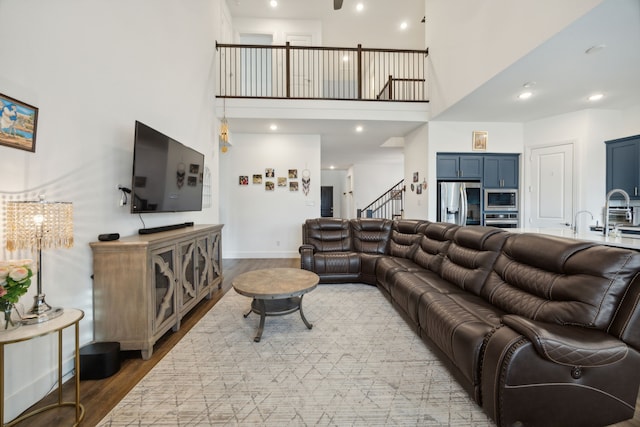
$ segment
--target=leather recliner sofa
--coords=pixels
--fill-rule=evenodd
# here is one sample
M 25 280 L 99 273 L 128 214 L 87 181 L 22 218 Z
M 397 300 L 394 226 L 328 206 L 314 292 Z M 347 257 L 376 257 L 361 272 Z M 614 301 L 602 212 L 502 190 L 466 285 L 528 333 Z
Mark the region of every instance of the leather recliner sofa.
M 633 418 L 640 380 L 640 252 L 593 243 L 538 234 L 512 233 L 494 227 L 466 226 L 415 220 L 353 219 L 320 218 L 307 220 L 303 226 L 303 243 L 300 248 L 301 267 L 318 273 L 321 283 L 360 282 L 377 286 L 405 319 L 446 364 L 456 379 L 499 426 L 601 426 Z

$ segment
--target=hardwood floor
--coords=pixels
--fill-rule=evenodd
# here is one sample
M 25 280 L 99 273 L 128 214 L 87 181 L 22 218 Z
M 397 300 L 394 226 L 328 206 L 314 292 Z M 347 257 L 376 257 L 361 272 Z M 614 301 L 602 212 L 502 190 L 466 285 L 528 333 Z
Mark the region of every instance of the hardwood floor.
M 155 345 L 153 354 L 149 360 L 142 360 L 140 351 L 121 352 L 123 357 L 119 372 L 108 378 L 100 380 L 87 380 L 81 381 L 81 402 L 85 409 L 85 416 L 81 426 L 96 426 L 104 417 L 173 347 L 222 297 L 231 287 L 231 281 L 237 275 L 247 271 L 265 268 L 282 267 L 300 268 L 300 261 L 296 258 L 291 259 L 223 259 L 223 271 L 224 277 L 222 289 L 214 294 L 210 300 L 204 299 L 181 321 L 181 327 L 179 331 L 166 333 Z M 15 425 L 21 427 L 36 427 L 69 426 L 74 424 L 75 409 L 71 407 L 47 411 Z M 75 381 L 69 380 L 63 386 L 63 401 L 75 401 Z M 57 392 L 54 392 L 27 410 L 29 411 L 57 402 Z
M 81 401 L 85 409 L 85 416 L 81 426 L 95 426 L 173 347 L 222 297 L 231 287 L 231 281 L 237 275 L 247 271 L 273 267 L 299 267 L 299 259 L 223 259 L 223 267 L 224 279 L 222 289 L 214 294 L 210 300 L 204 300 L 193 309 L 181 322 L 181 329 L 176 332 L 169 332 L 160 340 L 156 344 L 151 358 L 146 361 L 142 360 L 139 351 L 123 352 L 123 358 L 119 372 L 111 377 L 101 380 L 86 380 L 81 382 Z M 63 408 L 48 411 L 17 424 L 15 426 L 26 427 L 72 426 L 74 417 L 74 408 Z M 635 418 L 614 425 L 618 427 L 640 427 L 640 398 L 636 404 Z M 74 381 L 67 381 L 63 386 L 63 399 L 68 402 L 75 399 Z M 54 392 L 28 410 L 29 411 L 55 402 L 58 394 Z

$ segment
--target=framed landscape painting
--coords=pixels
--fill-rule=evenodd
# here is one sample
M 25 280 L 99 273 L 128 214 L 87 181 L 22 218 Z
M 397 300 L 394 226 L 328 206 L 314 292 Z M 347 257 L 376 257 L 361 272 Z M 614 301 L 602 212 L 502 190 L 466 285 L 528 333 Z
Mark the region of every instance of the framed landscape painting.
M 32 152 L 35 152 L 35 148 L 38 108 L 27 104 L 2 94 L 0 94 L 0 145 L 7 146 Z

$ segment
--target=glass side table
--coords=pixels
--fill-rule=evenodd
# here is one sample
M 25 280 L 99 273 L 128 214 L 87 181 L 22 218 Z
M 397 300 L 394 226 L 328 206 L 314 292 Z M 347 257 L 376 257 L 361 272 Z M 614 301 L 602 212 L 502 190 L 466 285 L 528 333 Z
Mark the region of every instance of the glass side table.
M 26 419 L 51 409 L 66 406 L 75 407 L 75 426 L 79 425 L 85 414 L 84 408 L 80 402 L 80 372 L 79 349 L 79 322 L 84 316 L 84 311 L 77 309 L 65 309 L 62 315 L 46 322 L 30 325 L 23 325 L 16 329 L 0 333 L 0 426 L 10 427 Z M 57 402 L 24 414 L 4 425 L 4 382 L 5 366 L 4 354 L 5 346 L 16 343 L 51 334 L 58 332 L 58 398 Z M 63 330 L 71 326 L 75 326 L 75 352 L 74 356 L 75 370 L 75 402 L 64 402 L 62 396 L 62 352 Z

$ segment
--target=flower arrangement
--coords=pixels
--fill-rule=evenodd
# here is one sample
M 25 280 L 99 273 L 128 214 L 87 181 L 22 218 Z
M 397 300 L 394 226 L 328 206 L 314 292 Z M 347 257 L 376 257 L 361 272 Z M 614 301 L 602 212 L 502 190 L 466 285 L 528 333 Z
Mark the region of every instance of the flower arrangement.
M 18 260 L 0 261 L 0 310 L 4 311 L 5 315 L 5 321 L 4 328 L 7 328 L 10 321 L 10 314 L 13 304 L 17 303 L 20 297 L 26 293 L 31 283 L 33 261 L 28 259 Z

